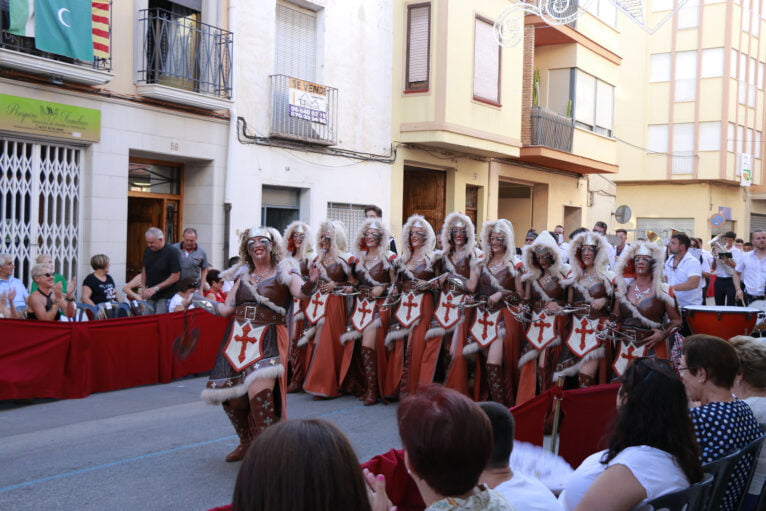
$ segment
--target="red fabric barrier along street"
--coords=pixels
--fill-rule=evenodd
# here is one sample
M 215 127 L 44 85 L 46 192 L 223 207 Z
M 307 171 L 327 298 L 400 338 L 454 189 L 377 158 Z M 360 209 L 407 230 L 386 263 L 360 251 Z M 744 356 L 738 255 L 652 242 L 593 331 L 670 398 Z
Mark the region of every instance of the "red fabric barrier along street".
M 544 431 L 544 417 L 552 407 L 553 398 L 559 391 L 557 387 L 552 387 L 547 391 L 520 405 L 514 407 L 510 409 L 515 421 L 515 440 L 526 442 L 543 447 Z
M 593 386 L 586 388 L 565 391 L 562 403 L 562 411 L 563 417 L 560 429 L 560 440 L 558 454 L 568 462 L 573 468 L 577 468 L 584 459 L 591 454 L 607 447 L 604 443 L 613 423 L 616 413 L 616 396 L 620 383 Z
M 93 393 L 169 381 L 188 375 L 207 371 L 211 369 L 229 320 L 198 310 L 189 312 L 189 330 L 199 328 L 199 340 L 195 350 L 183 362 L 173 355 L 173 342 L 183 331 L 183 312 L 119 319 L 69 323 L 23 320 L 0 319 L 0 400 L 34 398 L 81 398 Z

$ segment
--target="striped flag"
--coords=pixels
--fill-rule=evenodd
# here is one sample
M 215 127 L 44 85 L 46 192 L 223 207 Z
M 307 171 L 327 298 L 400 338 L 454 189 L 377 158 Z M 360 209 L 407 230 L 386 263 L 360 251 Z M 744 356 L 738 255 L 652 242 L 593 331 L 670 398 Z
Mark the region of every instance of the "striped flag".
M 9 7 L 10 23 L 7 32 L 15 35 L 29 37 L 34 37 L 35 33 L 34 12 L 34 0 L 10 0 Z
M 94 57 L 106 59 L 110 58 L 110 1 L 94 1 L 92 4 L 92 17 L 93 49 Z

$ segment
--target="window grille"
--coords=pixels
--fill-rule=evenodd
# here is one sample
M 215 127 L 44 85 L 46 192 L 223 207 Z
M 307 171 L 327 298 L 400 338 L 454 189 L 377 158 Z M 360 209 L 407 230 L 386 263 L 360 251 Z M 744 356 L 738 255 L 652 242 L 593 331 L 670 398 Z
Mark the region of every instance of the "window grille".
M 327 218 L 334 221 L 341 221 L 345 227 L 348 239 L 348 244 L 347 251 L 351 252 L 353 248 L 352 244 L 355 236 L 358 230 L 365 219 L 365 215 L 364 211 L 365 205 L 354 204 L 334 203 L 328 203 Z

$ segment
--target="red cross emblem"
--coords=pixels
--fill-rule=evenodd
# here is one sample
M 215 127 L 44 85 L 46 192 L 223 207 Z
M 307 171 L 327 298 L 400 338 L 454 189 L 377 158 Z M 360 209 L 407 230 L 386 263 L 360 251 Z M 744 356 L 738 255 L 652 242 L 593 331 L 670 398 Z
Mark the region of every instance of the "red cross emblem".
M 556 339 L 557 335 L 554 326 L 555 322 L 548 319 L 548 317 L 545 311 L 533 313 L 532 321 L 531 321 L 526 333 L 526 339 L 536 350 L 541 351 Z
M 241 371 L 261 359 L 263 355 L 261 348 L 261 342 L 266 332 L 267 326 L 253 326 L 251 322 L 246 320 L 241 324 L 238 319 L 234 321 L 229 338 L 224 348 L 224 355 L 234 369 L 238 371 Z
M 569 348 L 576 356 L 581 357 L 600 346 L 601 344 L 596 334 L 600 326 L 600 319 L 590 319 L 587 317 L 575 317 L 572 328 L 568 337 L 566 343 Z
M 325 316 L 325 310 L 327 298 L 328 295 L 324 295 L 318 291 L 314 293 L 304 309 L 305 316 L 312 324 L 316 324 L 321 319 Z
M 612 365 L 617 376 L 621 376 L 630 363 L 635 359 L 645 356 L 647 348 L 646 346 L 637 346 L 632 342 L 625 342 L 623 341 L 620 346 L 620 352 L 618 356 L 615 360 Z
M 460 314 L 458 312 L 458 305 L 462 303 L 466 295 L 453 295 L 451 291 L 449 291 L 442 294 L 439 301 L 439 305 L 435 313 L 435 318 L 442 328 L 446 329 L 450 329 L 456 325 L 460 318 Z
M 362 332 L 372 323 L 374 319 L 375 301 L 357 298 L 354 312 L 351 319 L 352 320 L 352 324 L 357 331 Z
M 470 331 L 472 337 L 483 347 L 485 347 L 492 343 L 498 336 L 498 322 L 500 314 L 500 310 L 492 313 L 486 310 L 482 311 L 478 311 L 477 313 Z
M 409 292 L 399 306 L 396 311 L 395 315 L 400 324 L 406 328 L 410 326 L 419 319 L 422 313 L 421 307 L 424 294 L 416 294 L 412 292 Z

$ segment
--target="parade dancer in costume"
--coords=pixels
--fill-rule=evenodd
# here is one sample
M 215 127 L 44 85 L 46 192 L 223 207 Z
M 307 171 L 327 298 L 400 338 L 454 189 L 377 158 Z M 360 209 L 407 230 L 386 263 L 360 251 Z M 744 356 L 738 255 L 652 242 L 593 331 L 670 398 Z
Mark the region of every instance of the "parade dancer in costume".
M 619 332 L 616 337 L 618 347 L 612 367 L 616 376 L 621 376 L 630 362 L 637 357 L 653 356 L 669 359 L 670 347 L 668 342 L 681 326 L 682 322 L 673 298 L 668 293 L 668 286 L 662 282 L 665 253 L 664 248 L 653 243 L 640 241 L 625 248 L 616 267 L 616 301 L 612 317 L 618 324 Z M 625 274 L 631 275 L 635 274 L 635 278 L 629 285 L 625 279 Z
M 475 290 L 477 300 L 486 302 L 486 306 L 480 306 L 470 328 L 470 336 L 474 342 L 467 345 L 463 351 L 466 355 L 483 348 L 487 358 L 482 361 L 491 400 L 507 406 L 513 405 L 519 355 L 523 334 L 522 325 L 516 318 L 523 295 L 520 269 L 521 265 L 515 254 L 513 227 L 509 220 L 502 219 L 484 223 L 481 240 L 484 257 L 474 265 L 474 275 L 468 285 Z M 477 401 L 482 396 L 476 396 Z
M 462 355 L 462 347 L 465 345 L 469 326 L 467 319 L 472 317 L 472 309 L 459 309 L 460 304 L 471 294 L 465 285 L 471 276 L 471 266 L 481 258 L 481 252 L 476 246 L 474 225 L 468 216 L 457 212 L 447 215 L 440 233 L 442 250 L 441 259 L 444 273 L 441 282 L 441 292 L 438 299 L 431 326 L 426 334 L 426 340 L 437 338 L 442 339 L 441 351 L 445 373 L 444 384 L 470 397 L 468 386 L 468 362 Z
M 384 393 L 386 397 L 402 397 L 416 390 L 418 385 L 432 382 L 437 362 L 441 339 L 432 339 L 426 342 L 425 335 L 430 325 L 434 309 L 433 293 L 427 283 L 440 274 L 440 263 L 434 253 L 435 235 L 431 225 L 420 215 L 412 215 L 403 226 L 401 237 L 402 254 L 396 261 L 396 274 L 397 290 L 402 295 L 391 321 L 391 326 L 385 340 L 387 348 L 391 350 L 388 362 Z
M 304 332 L 305 318 L 303 311 L 308 301 L 294 298 L 290 321 L 288 321 L 290 336 L 290 356 L 289 361 L 290 375 L 287 392 L 296 392 L 301 390 L 305 376 L 308 363 L 308 359 L 306 351 L 306 343 L 299 344 L 301 337 L 309 338 L 313 337 L 315 327 L 308 327 L 310 331 Z M 283 240 L 283 247 L 286 255 L 296 271 L 300 274 L 304 281 L 308 279 L 311 256 L 311 231 L 308 225 L 299 221 L 292 221 L 285 230 Z
M 316 269 L 310 272 L 308 281 L 304 283 L 300 275 L 292 272 L 290 264 L 282 260 L 281 236 L 274 228 L 254 227 L 242 233 L 239 252 L 242 261 L 223 274 L 225 279 L 235 281 L 225 303 L 218 306 L 219 315 L 233 316 L 205 389 L 201 395 L 202 399 L 213 404 L 222 404 L 240 439 L 239 446 L 226 457 L 226 461 L 238 461 L 243 458 L 253 438 L 271 424 L 286 417 L 286 372 L 284 364 L 288 361 L 289 341 L 285 318 L 292 297 L 307 298 L 316 286 L 320 274 Z
M 553 377 L 554 382 L 561 377 L 578 375 L 578 387 L 583 388 L 594 384 L 600 361 L 605 361 L 605 348 L 598 334 L 603 331 L 612 308 L 613 300 L 613 273 L 608 270 L 609 264 L 608 252 L 606 248 L 608 241 L 603 235 L 589 231 L 577 235 L 570 244 L 569 259 L 571 268 L 568 304 L 573 307 L 586 309 L 581 312 L 573 312 L 569 334 L 563 346 Z M 604 362 L 600 375 L 601 383 L 607 383 L 607 366 Z M 610 355 L 606 360 L 611 361 L 611 348 Z
M 380 396 L 386 364 L 385 336 L 390 322 L 390 309 L 381 309 L 395 275 L 393 263 L 397 255 L 389 250 L 390 233 L 378 218 L 369 218 L 360 227 L 353 244 L 355 261 L 353 272 L 358 283 L 357 287 L 359 294 L 354 298 L 353 311 L 350 315 L 351 329 L 341 336 L 341 341 L 344 345 L 344 353 L 341 371 L 341 383 L 346 378 L 354 360 L 360 357 L 365 380 L 365 393 L 362 398 L 366 406 L 375 404 Z M 362 338 L 361 347 L 355 341 Z
M 341 223 L 324 220 L 317 231 L 317 255 L 310 266 L 319 269 L 320 275 L 319 289 L 312 295 L 304 310 L 305 318 L 317 327 L 314 339 L 308 368 L 304 384 L 305 391 L 319 397 L 331 398 L 340 396 L 339 380 L 343 351 L 339 338 L 345 332 L 346 316 L 346 308 L 343 297 L 332 292 L 341 291 L 344 287 L 354 283 L 348 258 L 341 252 L 339 240 L 346 240 L 345 231 Z
M 527 273 L 521 278 L 525 285 L 525 301 L 533 313 L 527 329 L 519 363 L 521 369 L 517 401 L 517 405 L 535 397 L 536 385 L 541 393 L 553 385 L 553 370 L 560 351 L 561 334 L 565 332 L 568 318 L 564 315 L 558 314 L 567 301 L 567 279 L 570 267 L 562 262 L 558 245 L 550 233 L 544 230 L 523 252 L 524 263 Z

